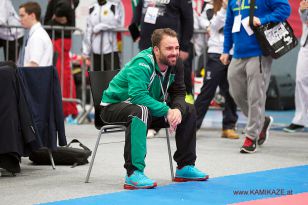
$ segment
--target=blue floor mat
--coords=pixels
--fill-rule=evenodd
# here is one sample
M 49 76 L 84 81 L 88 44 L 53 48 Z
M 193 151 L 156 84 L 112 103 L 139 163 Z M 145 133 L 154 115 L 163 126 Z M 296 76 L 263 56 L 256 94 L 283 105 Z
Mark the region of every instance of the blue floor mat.
M 308 192 L 308 166 L 298 166 L 296 167 L 284 168 L 258 172 L 214 178 L 204 182 L 195 182 L 177 183 L 164 186 L 160 186 L 155 189 L 148 190 L 126 191 L 116 193 L 99 195 L 56 202 L 46 203 L 49 205 L 94 205 L 98 204 L 119 205 L 203 205 L 228 204 L 253 200 L 278 197 L 285 195 Z
M 273 127 L 277 127 L 277 126 L 282 128 L 289 125 L 291 123 L 294 116 L 294 110 L 284 111 L 277 111 L 267 110 L 265 115 L 269 115 L 272 116 L 274 120 L 273 125 Z M 202 127 L 209 128 L 207 127 L 216 128 L 221 128 L 222 124 L 222 110 L 220 109 L 210 109 L 207 113 L 203 121 Z M 246 126 L 247 119 L 240 110 L 237 112 L 238 116 L 238 128 L 242 128 Z

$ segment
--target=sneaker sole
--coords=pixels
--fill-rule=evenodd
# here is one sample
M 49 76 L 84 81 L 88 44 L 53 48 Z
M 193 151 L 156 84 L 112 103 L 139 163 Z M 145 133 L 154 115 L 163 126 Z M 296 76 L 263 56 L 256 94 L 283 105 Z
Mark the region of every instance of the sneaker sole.
M 283 128 L 283 131 L 289 133 L 293 133 L 300 132 L 304 131 L 304 128 L 301 128 L 293 130 L 287 128 Z
M 261 143 L 260 144 L 257 140 L 257 144 L 259 145 L 263 145 L 268 141 L 270 134 L 269 136 L 269 131 L 273 122 L 273 118 L 270 116 L 269 115 L 270 121 L 270 122 L 268 126 L 268 128 L 266 132 L 266 136 L 265 140 Z
M 237 136 L 239 137 L 230 137 L 223 135 L 221 135 L 221 138 L 232 139 L 239 139 L 241 137 Z
M 130 190 L 145 189 L 152 189 L 156 187 L 157 187 L 157 183 L 155 182 L 154 184 L 150 186 L 146 186 L 140 187 L 132 185 L 126 184 L 123 185 L 124 189 Z
M 247 154 L 248 154 L 254 153 L 258 150 L 256 149 L 252 151 L 247 150 L 243 148 L 241 148 L 240 153 Z
M 172 180 L 175 182 L 181 182 L 196 181 L 205 181 L 209 179 L 209 175 L 208 175 L 203 178 L 186 178 L 176 177 Z

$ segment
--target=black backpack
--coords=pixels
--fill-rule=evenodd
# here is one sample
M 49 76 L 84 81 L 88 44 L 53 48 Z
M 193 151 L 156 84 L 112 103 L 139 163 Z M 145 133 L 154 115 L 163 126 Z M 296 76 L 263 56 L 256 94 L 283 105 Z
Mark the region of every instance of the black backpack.
M 68 145 L 61 147 L 57 147 L 57 149 L 52 151 L 52 155 L 54 160 L 55 165 L 70 165 L 74 167 L 78 165 L 82 165 L 88 163 L 88 157 L 92 154 L 91 150 L 76 139 L 73 139 Z M 38 165 L 50 165 L 51 163 L 48 151 L 48 149 L 44 147 L 40 149 L 35 151 L 34 151 L 30 154 L 29 159 Z M 81 148 L 77 148 L 71 147 L 69 146 L 73 143 L 78 143 Z

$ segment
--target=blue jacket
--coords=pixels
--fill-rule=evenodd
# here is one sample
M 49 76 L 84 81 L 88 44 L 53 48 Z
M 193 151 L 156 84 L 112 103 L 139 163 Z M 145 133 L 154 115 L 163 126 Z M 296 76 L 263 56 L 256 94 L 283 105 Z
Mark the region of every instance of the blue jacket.
M 39 147 L 43 146 L 55 150 L 57 146 L 57 140 L 60 146 L 63 146 L 67 144 L 65 133 L 64 123 L 64 119 L 62 107 L 62 102 L 60 86 L 58 77 L 57 72 L 53 67 L 44 67 L 34 68 L 26 67 L 18 68 L 18 73 L 23 83 L 23 91 L 25 95 L 27 103 L 31 111 L 35 127 L 38 132 L 37 146 Z
M 224 29 L 224 34 L 225 38 L 224 41 L 224 48 L 223 53 L 229 54 L 230 49 L 234 46 L 234 58 L 245 58 L 263 55 L 260 47 L 257 41 L 255 34 L 249 36 L 245 30 L 242 24 L 239 32 L 232 33 L 232 29 L 235 17 L 240 13 L 243 19 L 249 17 L 250 11 L 250 0 L 229 0 L 227 11 L 227 17 Z M 255 12 L 254 16 L 258 17 L 260 20 L 262 25 L 271 22 L 280 22 L 285 20 L 290 16 L 291 10 L 288 0 L 257 0 L 255 3 Z

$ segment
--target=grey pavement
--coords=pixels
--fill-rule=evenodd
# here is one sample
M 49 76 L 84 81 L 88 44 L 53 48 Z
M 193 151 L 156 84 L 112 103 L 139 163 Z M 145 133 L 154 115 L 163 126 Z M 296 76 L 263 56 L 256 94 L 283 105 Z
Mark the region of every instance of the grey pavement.
M 84 183 L 85 178 L 89 165 L 84 165 L 73 168 L 69 166 L 56 166 L 56 170 L 52 170 L 51 166 L 37 166 L 32 164 L 28 158 L 23 158 L 21 165 L 21 173 L 16 175 L 15 177 L 9 176 L 5 173 L 0 178 L 0 205 L 6 205 L 10 204 L 18 205 L 22 205 L 42 203 L 108 193 L 123 191 L 123 184 L 125 173 L 123 166 L 123 161 L 124 133 L 117 133 L 103 136 L 99 147 L 90 179 L 90 183 Z M 219 128 L 206 128 L 200 130 L 197 134 L 197 159 L 196 166 L 210 175 L 210 178 L 272 169 L 277 168 L 281 168 L 308 164 L 308 133 L 301 133 L 289 134 L 278 131 L 272 131 L 271 136 L 268 142 L 260 148 L 258 146 L 258 152 L 254 154 L 240 154 L 239 149 L 243 142 L 243 136 L 238 140 L 221 139 Z M 157 180 L 159 186 L 171 184 L 168 158 L 166 140 L 163 129 L 156 137 L 148 139 L 147 143 L 148 147 L 146 162 L 147 166 L 144 172 L 151 178 Z M 91 123 L 86 125 L 67 125 L 66 130 L 68 141 L 74 138 L 79 140 L 93 150 L 98 132 Z M 175 150 L 174 136 L 171 136 L 172 151 Z

